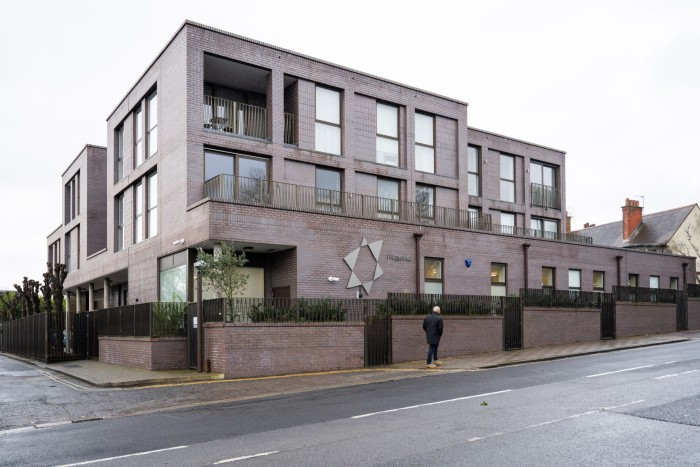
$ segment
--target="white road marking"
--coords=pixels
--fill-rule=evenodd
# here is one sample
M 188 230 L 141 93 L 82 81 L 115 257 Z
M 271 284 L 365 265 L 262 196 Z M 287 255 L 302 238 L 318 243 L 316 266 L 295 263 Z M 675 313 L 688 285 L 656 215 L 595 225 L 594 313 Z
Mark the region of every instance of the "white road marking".
M 270 451 L 272 452 L 267 452 L 261 453 L 245 456 L 218 461 L 213 464 L 214 465 L 222 464 L 227 463 L 243 460 L 249 459 L 253 458 L 266 456 L 274 454 L 279 453 L 279 451 Z
M 427 403 L 393 409 L 371 413 L 353 416 L 350 418 L 355 419 L 368 417 L 376 415 L 418 408 L 441 404 L 460 401 L 469 399 L 483 397 L 510 392 L 513 390 L 510 389 L 506 390 L 463 397 L 446 400 Z
M 87 391 L 91 389 L 76 384 L 56 377 L 46 372 L 42 372 L 42 374 L 52 380 L 56 382 L 64 385 L 68 387 L 77 391 Z
M 572 415 L 564 418 L 551 420 L 536 424 L 530 425 L 526 428 L 534 428 L 544 426 L 551 424 L 558 423 L 563 421 L 570 420 L 584 416 L 591 415 L 619 408 L 644 402 L 644 400 L 639 400 L 632 402 L 628 403 L 617 406 L 608 407 L 604 407 L 600 409 Z
M 493 433 L 493 434 L 482 437 L 477 437 L 469 439 L 468 442 L 472 442 L 490 438 L 502 435 L 504 434 L 500 432 L 496 432 L 498 433 Z
M 695 372 L 700 371 L 700 370 L 694 369 L 696 370 L 690 370 L 679 373 L 670 374 L 657 377 L 653 378 L 659 380 L 678 376 L 683 375 L 690 374 Z
M 638 400 L 632 402 L 616 406 L 607 407 L 603 407 L 602 409 L 603 411 L 607 411 L 612 410 L 637 404 L 644 402 L 646 400 Z
M 646 365 L 644 366 L 636 367 L 614 371 L 597 374 L 591 375 L 586 376 L 586 378 L 592 378 L 613 374 L 624 372 L 632 371 L 640 369 L 649 368 L 655 366 L 653 365 Z
M 138 456 L 142 456 L 151 454 L 180 449 L 186 448 L 189 446 L 177 446 L 175 447 L 167 448 L 156 450 L 144 452 L 129 454 L 125 455 L 87 461 L 78 463 L 68 464 L 62 465 L 57 467 L 69 467 L 74 466 L 85 465 L 95 463 L 104 462 L 132 457 Z
M 681 372 L 681 374 L 688 374 L 700 371 L 700 370 L 694 369 L 695 370 L 684 371 L 686 372 Z

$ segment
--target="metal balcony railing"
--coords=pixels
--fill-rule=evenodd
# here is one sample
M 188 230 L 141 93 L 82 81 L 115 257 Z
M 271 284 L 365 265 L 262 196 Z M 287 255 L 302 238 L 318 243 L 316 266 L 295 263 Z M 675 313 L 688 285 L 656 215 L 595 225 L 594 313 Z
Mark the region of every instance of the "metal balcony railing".
M 266 109 L 250 105 L 228 100 L 204 95 L 204 128 L 242 136 L 252 137 L 262 139 L 268 139 Z
M 293 114 L 285 113 L 284 116 L 284 144 L 297 145 L 296 134 L 295 121 L 295 117 Z
M 297 185 L 261 179 L 231 176 L 222 174 L 212 178 L 204 183 L 205 196 L 214 201 L 249 205 L 316 213 L 325 213 L 356 218 L 393 221 L 414 224 L 424 224 L 441 227 L 486 231 L 504 234 L 588 244 L 592 243 L 591 238 L 577 235 L 545 232 L 537 230 L 491 224 L 491 216 L 467 211 L 417 203 Z
M 531 206 L 534 206 L 561 210 L 561 195 L 559 190 L 555 187 L 535 183 L 531 183 L 531 192 L 530 194 Z

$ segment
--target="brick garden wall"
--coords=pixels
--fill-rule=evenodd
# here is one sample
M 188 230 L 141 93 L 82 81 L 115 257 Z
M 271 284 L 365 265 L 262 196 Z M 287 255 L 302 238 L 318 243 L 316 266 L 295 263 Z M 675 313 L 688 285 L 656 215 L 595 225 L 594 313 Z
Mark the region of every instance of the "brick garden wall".
M 99 337 L 99 361 L 103 362 L 148 370 L 163 370 L 188 369 L 187 352 L 187 343 L 186 338 L 159 338 L 137 337 Z
M 444 333 L 441 339 L 438 356 L 445 357 L 498 351 L 503 349 L 502 317 L 478 317 L 449 316 L 443 317 L 444 323 Z M 425 334 L 422 328 L 424 316 L 392 316 L 392 363 L 397 363 L 424 359 L 427 353 L 427 346 Z
M 206 323 L 205 328 L 205 359 L 209 360 L 211 372 L 223 372 L 226 378 L 248 377 L 359 368 L 364 367 L 364 322 L 347 322 L 345 323 L 319 323 L 312 325 L 297 326 L 285 324 L 246 324 Z
M 700 329 L 700 298 L 688 298 L 688 330 L 695 330 Z
M 524 308 L 523 313 L 523 348 L 538 347 L 561 344 L 599 340 L 601 336 L 600 310 L 590 309 L 559 309 L 555 308 L 547 309 Z
M 616 302 L 616 337 L 625 337 L 672 332 L 676 331 L 676 304 L 646 303 Z

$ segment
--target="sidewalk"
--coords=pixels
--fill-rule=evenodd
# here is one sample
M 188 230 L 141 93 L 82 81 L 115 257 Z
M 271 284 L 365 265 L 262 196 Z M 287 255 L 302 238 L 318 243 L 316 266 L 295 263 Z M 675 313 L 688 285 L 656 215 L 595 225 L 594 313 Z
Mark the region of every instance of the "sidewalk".
M 628 349 L 681 342 L 700 338 L 700 331 L 681 332 L 560 345 L 545 347 L 443 358 L 443 365 L 437 369 L 425 369 L 425 361 L 416 361 L 371 368 L 290 375 L 277 377 L 247 378 L 240 380 L 249 383 L 256 381 L 269 381 L 277 378 L 294 379 L 294 389 L 290 388 L 291 392 L 317 389 L 321 386 L 326 387 L 339 387 L 433 375 L 447 372 L 472 371 L 497 367 Z M 223 373 L 198 373 L 193 370 L 151 371 L 99 362 L 94 360 L 81 360 L 48 364 L 31 361 L 37 366 L 63 374 L 97 387 L 133 387 L 163 384 L 181 384 L 217 380 L 223 380 Z M 269 384 L 260 385 L 260 396 L 269 396 Z M 278 385 L 281 394 L 287 385 Z M 255 397 L 254 390 L 250 397 Z

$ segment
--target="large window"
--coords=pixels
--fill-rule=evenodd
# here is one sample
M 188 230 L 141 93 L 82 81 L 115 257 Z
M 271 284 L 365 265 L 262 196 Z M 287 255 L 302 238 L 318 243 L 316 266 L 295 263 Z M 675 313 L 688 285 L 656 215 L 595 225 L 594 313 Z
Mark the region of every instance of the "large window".
M 123 179 L 124 175 L 124 126 L 122 125 L 115 130 L 115 172 L 114 181 L 115 183 Z
M 593 290 L 597 292 L 604 292 L 605 288 L 605 273 L 602 271 L 593 271 Z
M 263 196 L 267 193 L 267 184 L 263 182 L 267 179 L 268 159 L 245 155 L 211 151 L 207 150 L 205 154 L 205 161 L 204 174 L 206 195 L 215 198 L 235 199 L 245 202 L 258 202 L 263 200 Z
M 434 211 L 435 201 L 435 187 L 426 185 L 416 184 L 416 205 L 417 215 L 419 220 L 434 220 L 435 210 Z
M 381 218 L 390 219 L 399 219 L 399 181 L 394 179 L 378 178 L 377 181 L 377 216 Z
M 434 117 L 425 114 L 415 113 L 415 170 L 424 172 L 435 173 L 435 158 L 434 135 Z
M 158 200 L 157 185 L 158 187 L 157 178 L 157 172 L 148 177 L 147 190 L 147 217 L 146 234 L 147 238 L 155 236 L 158 231 L 158 223 L 157 208 Z
M 147 141 L 148 153 L 147 158 L 156 154 L 158 148 L 157 139 L 158 132 L 157 129 L 158 114 L 157 97 L 157 93 L 155 92 L 148 97 L 147 102 L 148 113 L 147 118 Z
M 316 89 L 316 111 L 315 134 L 315 149 L 318 151 L 339 155 L 341 154 L 341 129 L 340 106 L 340 92 L 317 86 Z
M 569 269 L 569 291 L 581 291 L 581 270 L 573 269 Z
M 115 213 L 115 250 L 120 251 L 124 249 L 125 245 L 124 203 L 124 194 L 122 194 L 116 198 Z
M 480 173 L 481 159 L 480 152 L 480 148 L 475 146 L 470 145 L 468 148 L 468 194 L 472 196 L 481 196 Z
M 561 209 L 561 203 L 559 191 L 556 188 L 556 167 L 534 161 L 530 161 L 531 201 L 531 205 L 548 208 Z
M 64 224 L 67 224 L 80 214 L 80 172 L 77 172 L 68 182 L 65 186 L 64 195 L 64 213 L 65 215 Z
M 377 102 L 377 125 L 376 148 L 376 162 L 394 166 L 399 166 L 399 148 L 398 119 L 399 111 L 398 107 Z
M 143 221 L 143 213 L 144 191 L 143 182 L 139 181 L 135 186 L 134 191 L 134 205 L 133 209 L 134 215 L 134 243 L 138 243 L 144 240 Z
M 143 163 L 144 159 L 144 140 L 143 113 L 141 107 L 138 107 L 134 113 L 134 167 L 137 167 Z
M 552 188 L 556 186 L 556 167 L 533 161 L 530 164 L 530 179 L 531 183 L 535 183 Z
M 501 212 L 500 217 L 501 233 L 508 234 L 510 235 L 515 234 L 516 227 L 515 214 L 506 212 Z
M 555 268 L 551 267 L 542 267 L 542 289 L 555 289 Z
M 443 259 L 433 258 L 426 258 L 424 260 L 424 292 L 427 294 L 443 294 Z
M 512 156 L 501 154 L 500 157 L 500 201 L 515 202 L 515 158 Z
M 507 265 L 499 263 L 492 263 L 490 276 L 491 282 L 491 296 L 507 296 Z
M 159 259 L 160 280 L 160 302 L 187 302 L 187 250 L 176 253 Z
M 341 171 L 320 167 L 316 167 L 316 204 L 318 208 L 333 210 L 339 210 L 341 206 L 340 202 L 341 182 Z
M 532 233 L 536 236 L 542 237 L 550 239 L 556 239 L 558 234 L 558 230 L 559 226 L 558 221 L 550 219 L 542 218 L 536 218 L 532 217 L 531 220 L 531 224 L 530 228 L 535 232 Z

